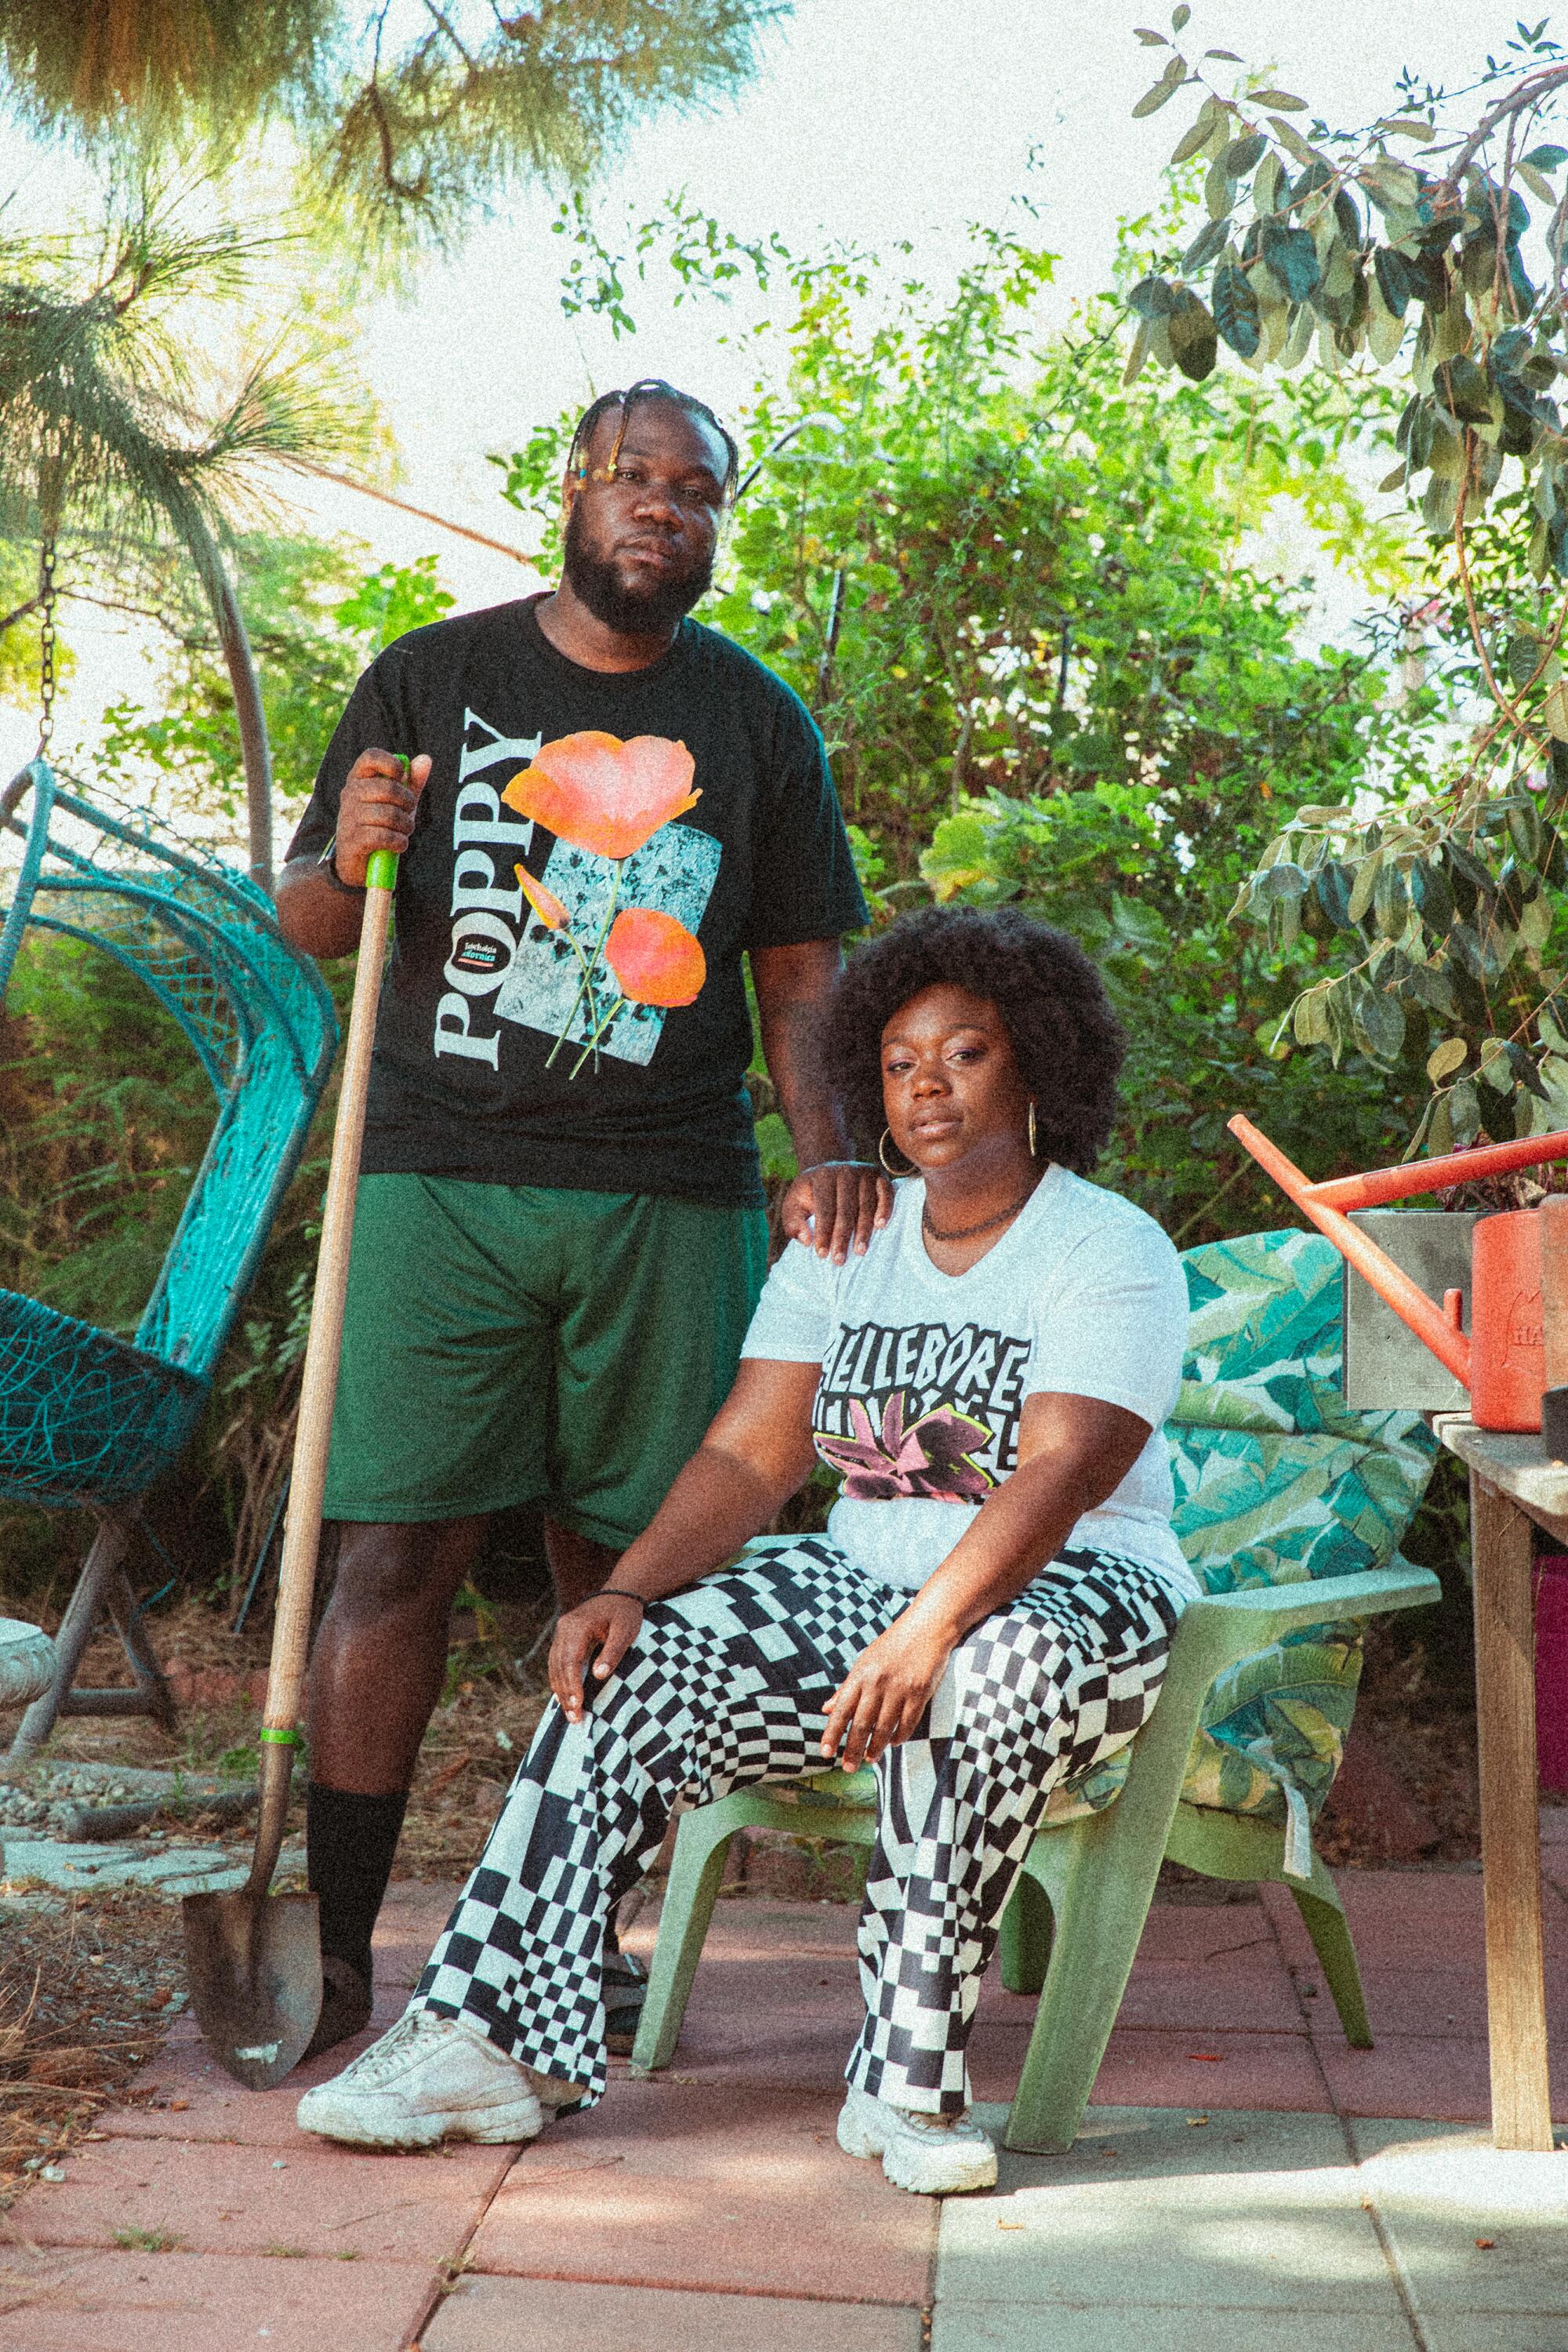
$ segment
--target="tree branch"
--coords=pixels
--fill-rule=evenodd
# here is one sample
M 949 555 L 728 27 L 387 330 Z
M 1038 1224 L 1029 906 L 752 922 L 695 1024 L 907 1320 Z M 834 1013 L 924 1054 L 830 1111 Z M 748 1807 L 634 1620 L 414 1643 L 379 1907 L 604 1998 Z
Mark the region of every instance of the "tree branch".
M 1484 116 L 1475 131 L 1466 140 L 1446 174 L 1445 184 L 1456 187 L 1459 177 L 1499 124 L 1528 110 L 1568 83 L 1568 62 L 1542 68 L 1539 73 L 1527 78 Z
M 39 608 L 42 602 L 41 596 L 37 594 L 0 618 L 0 635 L 4 635 L 14 625 Z
M 394 494 L 319 463 L 292 457 L 289 462 L 294 470 L 307 473 L 374 499 L 501 554 L 527 568 L 535 569 L 534 559 L 513 546 L 402 499 Z

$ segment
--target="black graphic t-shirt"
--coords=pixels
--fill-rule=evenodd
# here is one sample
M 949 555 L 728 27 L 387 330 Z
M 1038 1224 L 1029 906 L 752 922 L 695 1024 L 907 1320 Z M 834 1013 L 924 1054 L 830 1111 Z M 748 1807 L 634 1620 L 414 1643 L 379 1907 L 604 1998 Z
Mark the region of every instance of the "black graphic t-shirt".
M 589 1190 L 670 1193 L 725 1206 L 762 1202 L 745 1073 L 752 1047 L 741 959 L 747 950 L 837 936 L 867 917 L 820 735 L 798 697 L 739 646 L 688 618 L 659 661 L 636 673 L 600 674 L 566 659 L 540 631 L 533 598 L 433 625 L 394 643 L 363 676 L 332 739 L 289 856 L 319 855 L 335 833 L 342 786 L 357 754 L 372 746 L 434 761 L 396 885 L 395 947 L 380 1013 L 363 1163 L 365 1172 L 421 1172 Z

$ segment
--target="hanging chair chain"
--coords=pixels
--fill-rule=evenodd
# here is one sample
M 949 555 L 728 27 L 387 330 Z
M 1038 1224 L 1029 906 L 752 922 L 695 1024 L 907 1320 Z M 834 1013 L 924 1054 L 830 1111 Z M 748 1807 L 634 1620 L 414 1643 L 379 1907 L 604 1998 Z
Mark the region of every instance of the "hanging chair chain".
M 57 593 L 55 579 L 56 548 L 52 537 L 45 537 L 40 555 L 39 596 L 42 618 L 40 631 L 40 710 L 39 751 L 47 752 L 54 730 L 56 629 L 55 617 Z

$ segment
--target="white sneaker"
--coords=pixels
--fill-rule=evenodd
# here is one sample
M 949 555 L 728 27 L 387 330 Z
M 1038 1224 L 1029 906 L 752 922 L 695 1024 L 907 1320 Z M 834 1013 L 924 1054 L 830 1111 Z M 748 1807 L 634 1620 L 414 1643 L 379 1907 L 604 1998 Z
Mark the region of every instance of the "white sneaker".
M 545 2117 L 526 2066 L 501 2053 L 478 2028 L 415 2007 L 336 2078 L 304 2094 L 296 2113 L 300 2128 L 351 2145 L 384 2148 L 424 2148 L 448 2137 L 491 2144 L 531 2141 L 540 2134 Z
M 837 2143 L 846 2153 L 859 2158 L 881 2157 L 884 2174 L 892 2184 L 912 2192 L 931 2195 L 958 2194 L 994 2186 L 997 2179 L 997 2151 L 988 2136 L 965 2115 L 950 2122 L 888 2104 L 851 2085 L 837 2121 Z

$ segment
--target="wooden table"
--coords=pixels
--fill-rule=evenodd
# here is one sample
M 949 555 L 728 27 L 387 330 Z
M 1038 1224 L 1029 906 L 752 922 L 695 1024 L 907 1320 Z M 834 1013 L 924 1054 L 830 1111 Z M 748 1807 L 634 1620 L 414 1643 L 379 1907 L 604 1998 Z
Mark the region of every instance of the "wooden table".
M 1464 1413 L 1436 1414 L 1432 1422 L 1437 1438 L 1469 1467 L 1479 1777 L 1493 2136 L 1499 2148 L 1549 2150 L 1552 2147 L 1542 1939 L 1542 1905 L 1537 1787 L 1532 1521 L 1568 1547 L 1568 1468 L 1548 1459 L 1538 1436 L 1479 1430 Z

